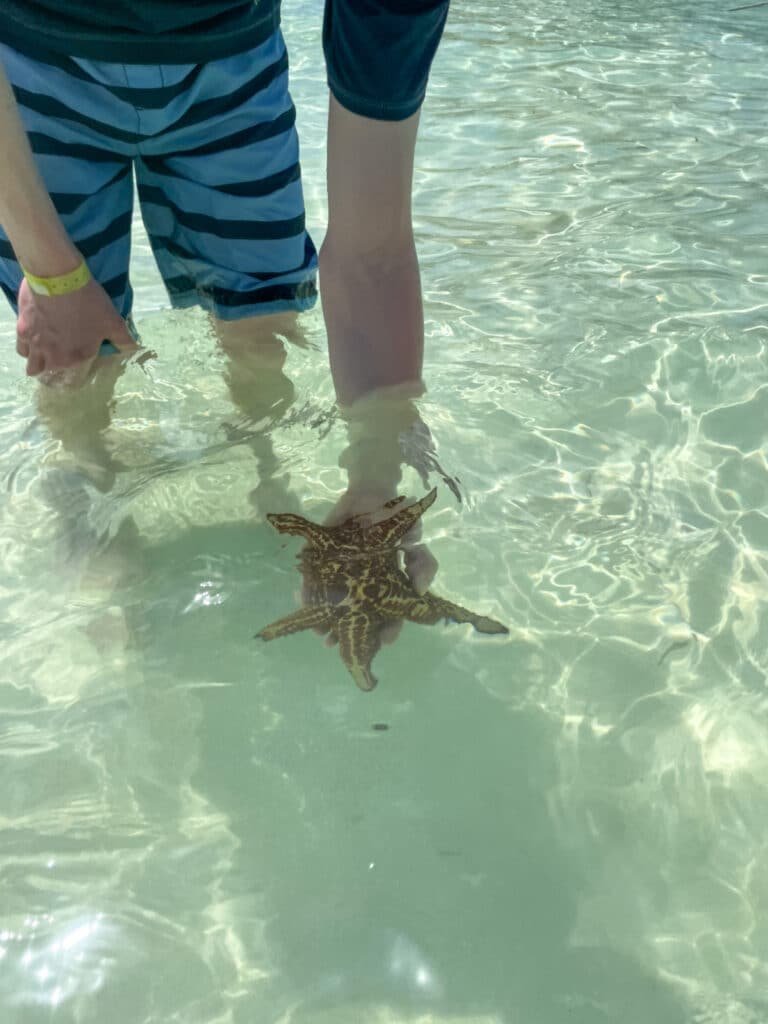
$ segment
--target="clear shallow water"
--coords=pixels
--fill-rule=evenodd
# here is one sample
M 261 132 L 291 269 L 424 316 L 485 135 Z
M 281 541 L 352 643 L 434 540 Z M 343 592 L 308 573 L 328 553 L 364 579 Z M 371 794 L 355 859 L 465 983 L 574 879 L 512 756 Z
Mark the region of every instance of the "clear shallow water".
M 441 566 L 434 589 L 510 624 L 509 639 L 482 639 L 461 626 L 407 629 L 376 661 L 380 688 L 360 695 L 332 652 L 311 635 L 259 646 L 252 632 L 293 605 L 297 581 L 292 555 L 262 517 L 291 500 L 320 517 L 343 489 L 344 429 L 333 417 L 320 312 L 304 319 L 309 348 L 291 350 L 286 375 L 272 379 L 247 440 L 201 317 L 170 315 L 143 237 L 134 248 L 138 327 L 159 358 L 122 376 L 103 449 L 81 450 L 77 463 L 60 449 L 13 352 L 11 317 L 2 312 L 0 574 L 0 831 L 0 1003 L 7 1022 L 380 1022 L 761 1024 L 768 1019 L 768 735 L 766 701 L 768 565 L 766 159 L 768 8 L 727 14 L 714 5 L 556 3 L 534 13 L 489 2 L 455 8 L 435 70 L 420 141 L 415 201 L 428 330 L 424 416 L 467 498 L 460 507 L 443 486 L 424 533 Z M 302 137 L 309 221 L 322 236 L 324 98 L 316 4 L 287 3 L 286 23 Z

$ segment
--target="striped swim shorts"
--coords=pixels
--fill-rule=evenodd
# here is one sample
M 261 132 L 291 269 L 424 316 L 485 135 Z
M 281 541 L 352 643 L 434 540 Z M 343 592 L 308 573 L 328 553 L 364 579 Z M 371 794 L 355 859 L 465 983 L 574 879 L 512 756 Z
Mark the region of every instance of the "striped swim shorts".
M 123 317 L 130 314 L 133 296 L 128 274 L 135 177 L 142 217 L 173 307 L 199 305 L 222 320 L 312 307 L 316 300 L 316 251 L 306 230 L 294 107 L 288 89 L 288 60 L 282 35 L 279 30 L 264 43 L 242 54 L 199 65 L 127 65 L 51 56 L 41 63 L 0 44 L 0 59 L 13 86 L 38 167 L 68 233 Z M 14 307 L 22 274 L 6 237 L 0 230 L 0 286 Z

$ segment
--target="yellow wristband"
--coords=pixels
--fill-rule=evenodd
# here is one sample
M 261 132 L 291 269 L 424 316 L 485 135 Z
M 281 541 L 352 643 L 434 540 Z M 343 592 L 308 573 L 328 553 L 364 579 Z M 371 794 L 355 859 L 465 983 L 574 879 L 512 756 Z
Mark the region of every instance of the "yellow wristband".
M 21 268 L 32 291 L 39 295 L 58 296 L 74 292 L 85 286 L 91 278 L 90 270 L 83 260 L 76 269 L 64 275 L 46 278 L 33 275 L 23 267 Z

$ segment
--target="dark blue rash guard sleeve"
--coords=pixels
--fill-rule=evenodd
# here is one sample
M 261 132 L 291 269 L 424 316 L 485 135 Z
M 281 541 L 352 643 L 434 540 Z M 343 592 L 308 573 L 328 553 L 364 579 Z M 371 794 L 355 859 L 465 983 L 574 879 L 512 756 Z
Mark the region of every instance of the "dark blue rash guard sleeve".
M 431 65 L 441 37 L 448 11 L 449 0 L 326 0 L 323 30 L 323 43 L 330 91 L 341 105 L 352 112 L 369 118 L 383 120 L 402 120 L 412 115 L 423 102 Z

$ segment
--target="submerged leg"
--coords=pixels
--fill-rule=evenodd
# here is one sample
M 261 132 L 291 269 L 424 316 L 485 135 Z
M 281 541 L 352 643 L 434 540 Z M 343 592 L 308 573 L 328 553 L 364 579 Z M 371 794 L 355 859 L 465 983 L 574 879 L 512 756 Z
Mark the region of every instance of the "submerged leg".
M 298 503 L 289 488 L 289 475 L 275 452 L 271 435 L 272 427 L 289 413 L 295 398 L 295 387 L 283 370 L 287 355 L 285 341 L 306 344 L 294 313 L 250 317 L 235 321 L 221 321 L 212 317 L 212 326 L 221 348 L 227 358 L 224 376 L 233 403 L 242 415 L 242 421 L 230 433 L 233 439 L 247 444 L 255 455 L 257 472 L 255 485 L 249 499 L 263 517 L 273 510 L 295 508 Z
M 305 607 L 270 624 L 257 633 L 255 637 L 268 641 L 297 632 L 314 628 L 326 629 L 330 626 L 332 608 L 328 605 L 320 605 L 309 607 Z

